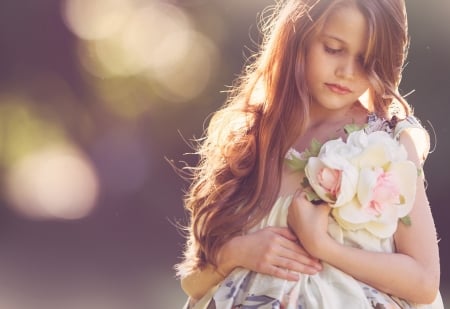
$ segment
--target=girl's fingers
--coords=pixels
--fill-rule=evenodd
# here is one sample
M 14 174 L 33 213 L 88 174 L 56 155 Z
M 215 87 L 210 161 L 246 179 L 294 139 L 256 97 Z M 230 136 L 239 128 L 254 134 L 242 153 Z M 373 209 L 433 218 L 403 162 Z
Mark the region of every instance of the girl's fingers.
M 277 258 L 277 264 L 280 264 L 279 266 L 287 268 L 291 270 L 302 271 L 303 266 L 309 267 L 319 271 L 322 269 L 322 266 L 318 259 L 312 257 L 304 251 L 302 252 L 292 250 L 284 248 L 281 248 Z M 283 261 L 282 264 L 278 261 Z
M 280 259 L 278 265 L 271 264 L 268 268 L 267 274 L 286 280 L 292 281 L 296 281 L 300 279 L 301 274 L 313 275 L 321 271 L 310 266 L 298 263 L 293 263 L 293 260 L 284 259 Z
M 298 242 L 297 238 L 288 228 L 282 227 L 267 227 L 252 235 L 252 244 L 259 243 L 262 245 L 259 249 L 261 254 L 257 258 L 261 262 L 255 263 L 253 258 L 245 263 L 249 268 L 259 272 L 271 275 L 282 279 L 294 281 L 298 280 L 299 274 L 308 274 L 312 275 L 322 270 L 322 266 L 318 260 L 310 255 Z
M 297 281 L 300 279 L 300 275 L 283 268 L 275 266 L 271 266 L 267 273 L 268 274 L 272 276 L 280 278 L 286 280 L 293 281 Z
M 284 239 L 280 239 L 280 246 L 290 251 L 293 251 L 296 255 L 300 255 L 308 257 L 313 260 L 318 261 L 318 259 L 312 256 L 296 241 L 295 242 L 288 240 Z
M 321 270 L 321 265 L 319 260 L 309 254 L 303 247 L 298 244 L 296 236 L 287 228 L 270 227 L 269 229 L 283 237 L 277 238 L 277 240 L 279 247 L 277 255 L 301 264 Z M 283 266 L 282 264 L 278 266 Z
M 277 234 L 286 238 L 292 241 L 297 241 L 297 238 L 295 234 L 290 231 L 290 229 L 281 227 L 270 227 L 267 229 L 269 229 Z

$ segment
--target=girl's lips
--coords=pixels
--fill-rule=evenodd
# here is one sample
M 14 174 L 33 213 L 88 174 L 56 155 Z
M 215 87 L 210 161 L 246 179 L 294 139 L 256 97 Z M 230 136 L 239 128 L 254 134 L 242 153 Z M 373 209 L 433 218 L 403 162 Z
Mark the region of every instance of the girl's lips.
M 324 83 L 332 92 L 343 95 L 346 94 L 353 92 L 348 88 L 337 84 Z

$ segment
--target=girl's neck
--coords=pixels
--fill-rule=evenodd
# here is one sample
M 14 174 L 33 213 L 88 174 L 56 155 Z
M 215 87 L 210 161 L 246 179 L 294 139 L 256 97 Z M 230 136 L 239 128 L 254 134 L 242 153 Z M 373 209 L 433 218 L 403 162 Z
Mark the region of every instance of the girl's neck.
M 310 146 L 312 140 L 315 139 L 322 143 L 328 140 L 340 137 L 345 138 L 344 126 L 348 124 L 354 123 L 359 125 L 363 125 L 367 123 L 369 111 L 357 101 L 356 103 L 346 109 L 342 109 L 337 111 L 333 111 L 314 108 L 310 109 L 310 115 L 308 124 L 304 133 L 297 140 L 294 145 L 295 150 L 302 152 Z
M 367 119 L 368 110 L 358 101 L 353 104 L 345 108 L 337 110 L 331 110 L 322 108 L 316 105 L 312 105 L 310 109 L 309 122 L 307 126 L 307 130 L 316 128 L 325 125 L 325 126 L 332 125 L 330 126 L 342 124 L 343 125 L 351 123 L 365 123 Z

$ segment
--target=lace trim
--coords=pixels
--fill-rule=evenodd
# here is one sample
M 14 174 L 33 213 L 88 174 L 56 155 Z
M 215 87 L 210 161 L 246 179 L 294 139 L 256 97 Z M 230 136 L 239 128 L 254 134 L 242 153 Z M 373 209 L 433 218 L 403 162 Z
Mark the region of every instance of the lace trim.
M 377 131 L 384 131 L 392 135 L 392 137 L 398 140 L 401 132 L 406 129 L 411 128 L 420 128 L 425 130 L 418 119 L 412 115 L 408 116 L 404 119 L 400 120 L 395 116 L 390 120 L 385 119 L 378 116 L 374 113 L 369 113 L 367 120 L 367 125 L 364 130 L 368 134 Z M 286 159 L 298 158 L 302 158 L 302 152 L 297 151 L 295 148 L 291 147 L 287 152 L 285 156 Z

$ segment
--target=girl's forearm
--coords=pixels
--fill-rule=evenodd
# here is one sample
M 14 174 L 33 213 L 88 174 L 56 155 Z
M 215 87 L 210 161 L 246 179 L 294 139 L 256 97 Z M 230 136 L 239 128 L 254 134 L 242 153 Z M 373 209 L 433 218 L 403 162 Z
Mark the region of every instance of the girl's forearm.
M 298 273 L 314 274 L 321 270 L 321 266 L 317 260 L 309 255 L 304 249 L 297 244 L 295 235 L 287 228 L 267 227 L 255 232 L 241 236 L 233 237 L 222 246 L 217 255 L 217 267 L 209 265 L 204 269 L 195 271 L 181 280 L 182 287 L 186 294 L 195 299 L 199 299 L 231 273 L 237 267 L 239 267 L 260 273 L 271 275 L 282 279 L 294 281 L 298 280 Z M 286 271 L 283 269 L 288 269 L 295 272 Z
M 373 252 L 351 247 L 345 246 L 331 240 L 327 245 L 327 249 L 321 258 L 324 261 L 336 267 L 360 281 L 364 282 L 377 289 L 386 293 L 417 303 L 431 303 L 435 298 L 437 294 L 439 286 L 439 272 L 435 270 L 427 265 L 423 265 L 411 257 L 407 255 L 399 253 L 391 253 Z
M 213 287 L 219 283 L 224 279 L 223 275 L 216 271 L 212 265 L 208 265 L 207 267 L 201 270 L 199 269 L 192 273 L 181 279 L 181 286 L 184 292 L 190 297 L 195 300 L 199 300 L 201 298 Z
M 209 264 L 203 269 L 198 269 L 181 279 L 181 286 L 185 293 L 194 300 L 198 300 L 204 296 L 209 290 L 221 282 L 230 273 L 237 267 L 236 261 L 236 257 L 240 245 L 240 237 L 237 236 L 226 242 L 219 251 L 218 255 L 217 268 L 210 264 Z

